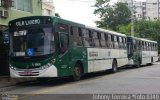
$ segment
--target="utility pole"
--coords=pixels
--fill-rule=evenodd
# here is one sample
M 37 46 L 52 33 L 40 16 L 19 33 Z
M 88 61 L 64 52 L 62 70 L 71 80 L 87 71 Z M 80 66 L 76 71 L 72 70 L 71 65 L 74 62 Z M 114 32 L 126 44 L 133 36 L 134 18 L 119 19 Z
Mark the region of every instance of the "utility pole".
M 160 10 L 159 5 L 159 0 L 158 1 L 158 21 L 159 19 L 159 8 Z
M 131 34 L 129 35 L 134 36 L 134 11 L 133 0 L 131 0 Z

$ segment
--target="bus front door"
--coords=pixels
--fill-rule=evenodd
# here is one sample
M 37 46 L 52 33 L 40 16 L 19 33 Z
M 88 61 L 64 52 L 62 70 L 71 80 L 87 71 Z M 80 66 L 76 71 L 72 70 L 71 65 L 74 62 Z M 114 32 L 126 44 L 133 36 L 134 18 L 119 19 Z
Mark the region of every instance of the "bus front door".
M 69 49 L 69 38 L 68 33 L 63 32 L 59 32 L 58 35 L 58 46 L 59 44 L 58 49 L 58 53 L 59 51 L 58 56 L 59 62 L 58 60 L 59 72 L 59 76 L 63 77 L 61 76 L 67 76 L 71 74 L 69 64 L 69 55 L 68 51 L 69 53 L 68 47 Z

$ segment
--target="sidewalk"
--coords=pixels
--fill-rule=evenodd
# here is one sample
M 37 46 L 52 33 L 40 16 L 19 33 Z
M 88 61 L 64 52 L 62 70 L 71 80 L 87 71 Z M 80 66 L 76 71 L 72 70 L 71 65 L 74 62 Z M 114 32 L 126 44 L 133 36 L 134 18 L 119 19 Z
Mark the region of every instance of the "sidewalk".
M 11 78 L 8 76 L 1 76 L 0 74 L 0 88 L 2 88 L 16 85 L 18 83 L 30 81 L 33 81 L 37 79 L 35 78 Z
M 0 76 L 0 88 L 5 87 L 16 85 L 16 81 L 14 80 L 9 78 L 9 76 Z

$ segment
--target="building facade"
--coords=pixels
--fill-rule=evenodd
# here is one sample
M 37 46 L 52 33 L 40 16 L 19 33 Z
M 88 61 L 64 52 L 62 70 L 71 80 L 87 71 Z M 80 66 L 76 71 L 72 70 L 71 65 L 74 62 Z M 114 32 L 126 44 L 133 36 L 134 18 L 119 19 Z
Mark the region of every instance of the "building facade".
M 0 0 L 0 75 L 9 75 L 9 71 L 8 56 L 9 45 L 8 44 L 4 44 L 3 36 L 2 31 L 6 30 L 8 25 L 8 23 L 9 21 L 20 17 L 33 16 L 42 15 L 42 4 L 41 0 Z
M 42 15 L 47 16 L 55 16 L 55 9 L 54 5 L 53 0 L 42 0 Z
M 144 5 L 144 2 L 138 1 L 132 0 L 134 1 L 130 0 L 119 0 L 119 2 L 127 3 L 128 6 L 131 11 L 133 7 L 133 9 L 134 15 L 137 20 L 139 20 L 143 18 L 145 18 L 146 14 L 145 16 L 146 12 L 146 5 Z M 133 1 L 133 5 L 132 3 Z
M 138 18 L 138 20 L 143 18 L 147 20 L 155 20 L 160 19 L 160 0 L 151 0 L 141 1 L 137 1 L 133 0 L 133 8 L 135 12 L 134 13 L 134 14 L 136 18 L 137 20 Z M 132 4 L 131 0 L 119 0 L 119 2 L 123 2 L 127 3 L 129 8 L 131 9 L 132 8 Z
M 146 0 L 146 12 L 147 10 L 146 16 L 148 20 L 155 20 L 160 19 L 160 1 L 159 3 L 160 0 Z
M 20 17 L 31 16 L 38 15 L 42 15 L 42 7 L 41 0 L 0 0 L 0 30 L 4 30 L 6 28 L 9 21 Z

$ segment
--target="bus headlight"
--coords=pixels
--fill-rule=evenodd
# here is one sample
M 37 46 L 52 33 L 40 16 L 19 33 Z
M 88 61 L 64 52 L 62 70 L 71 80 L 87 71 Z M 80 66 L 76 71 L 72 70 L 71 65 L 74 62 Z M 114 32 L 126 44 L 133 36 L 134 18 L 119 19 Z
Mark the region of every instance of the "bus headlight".
M 11 65 L 10 66 L 11 69 L 16 70 L 16 68 Z

